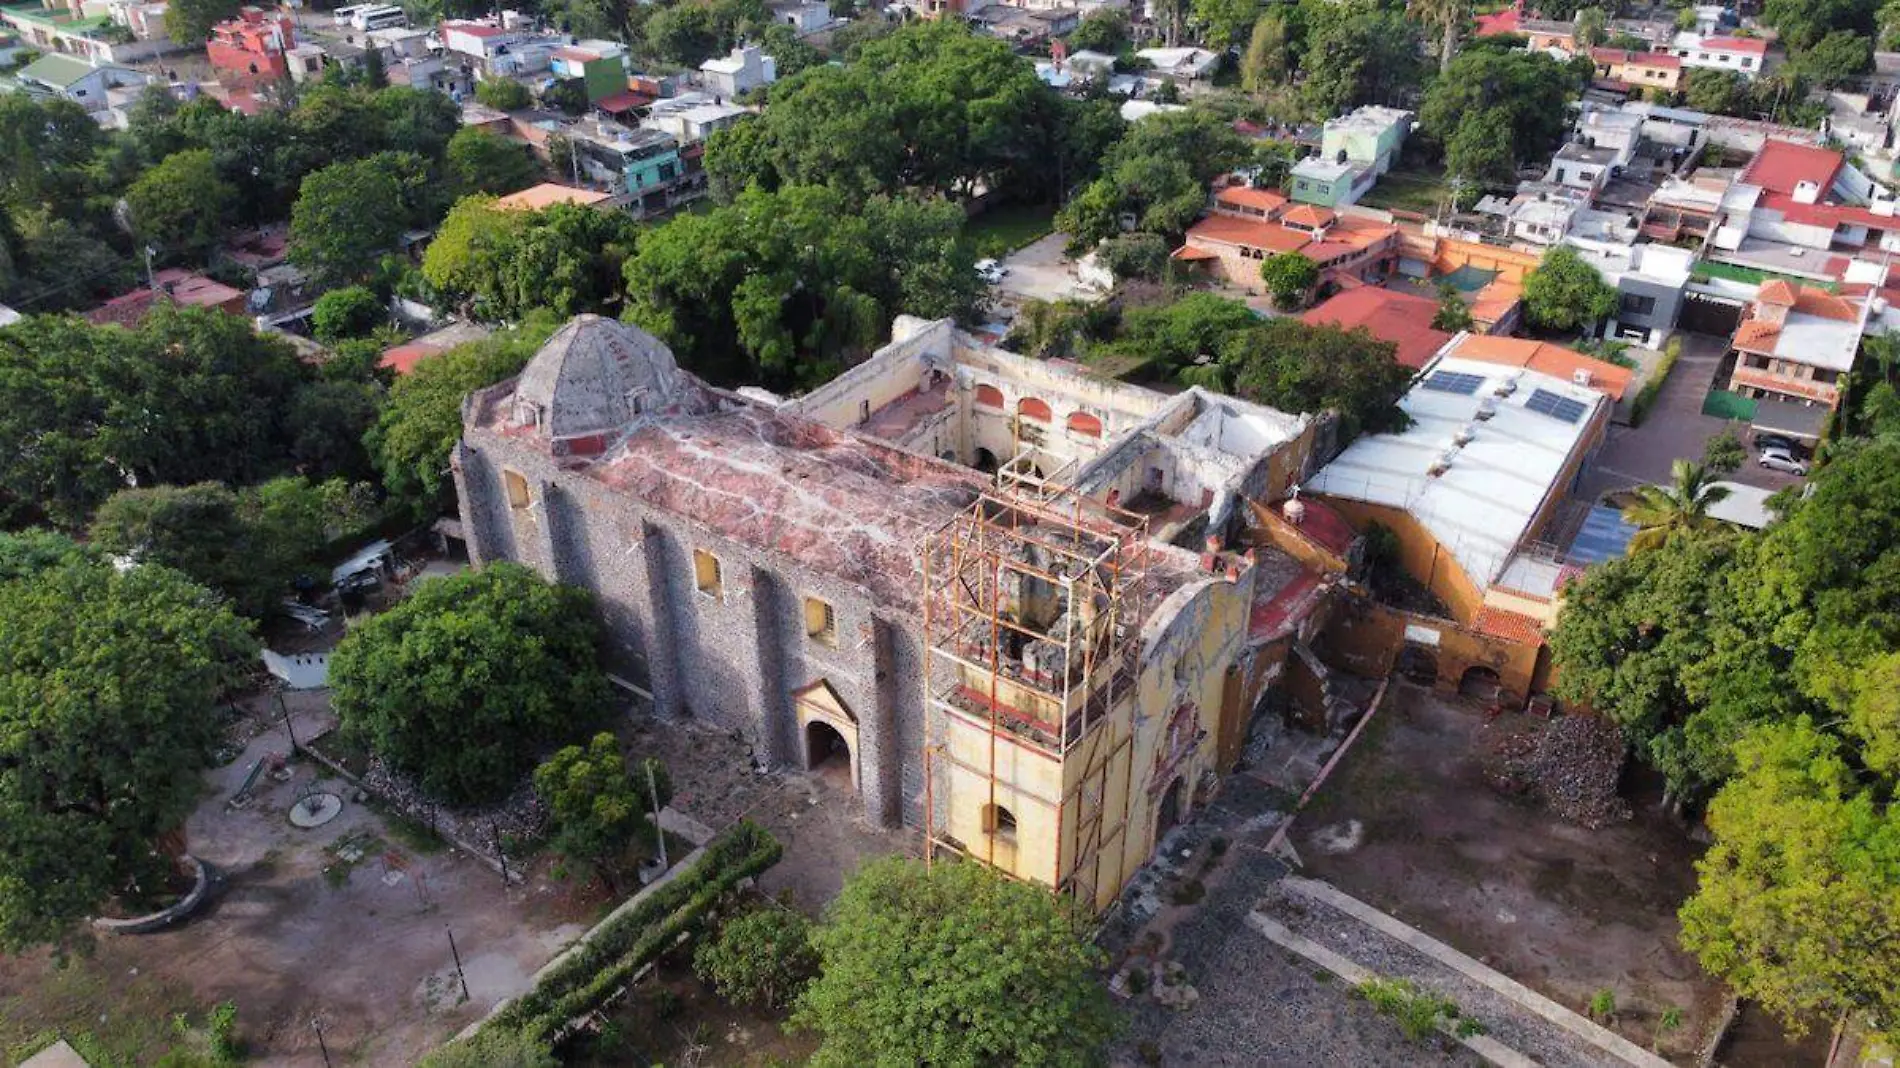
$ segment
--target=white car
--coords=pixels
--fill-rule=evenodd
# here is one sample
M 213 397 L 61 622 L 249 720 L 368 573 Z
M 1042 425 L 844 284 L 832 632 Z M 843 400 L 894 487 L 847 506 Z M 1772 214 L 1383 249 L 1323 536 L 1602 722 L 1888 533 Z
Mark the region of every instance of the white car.
M 996 260 L 992 258 L 986 258 L 975 262 L 974 267 L 977 274 L 987 283 L 991 285 L 999 284 L 1007 273 L 1007 268 L 1003 266 Z
M 1772 446 L 1762 450 L 1758 458 L 1758 464 L 1763 467 L 1800 476 L 1806 476 L 1809 469 L 1806 463 L 1797 459 L 1786 449 Z

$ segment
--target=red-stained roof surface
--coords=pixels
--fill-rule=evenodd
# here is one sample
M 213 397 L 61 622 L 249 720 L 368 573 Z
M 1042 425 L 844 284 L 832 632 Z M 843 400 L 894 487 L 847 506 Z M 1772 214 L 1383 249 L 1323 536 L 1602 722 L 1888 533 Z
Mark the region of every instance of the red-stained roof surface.
M 393 369 L 397 375 L 408 375 L 423 360 L 444 351 L 441 346 L 422 342 L 412 342 L 386 349 L 379 360 L 379 367 Z
M 508 32 L 500 27 L 464 22 L 444 22 L 441 28 L 446 32 L 458 32 L 479 38 L 490 38 L 500 36 Z
M 1396 344 L 1396 360 L 1406 367 L 1418 369 L 1452 338 L 1452 334 L 1430 327 L 1438 307 L 1436 300 L 1371 286 L 1341 292 L 1304 314 L 1301 319 L 1309 325 L 1333 325 L 1348 330 L 1362 326 L 1375 337 Z
M 1679 70 L 1682 64 L 1680 58 L 1668 53 L 1652 52 L 1647 53 L 1621 49 L 1601 48 L 1593 48 L 1590 53 L 1593 61 L 1602 66 L 1622 64 L 1667 69 Z
M 1780 325 L 1756 320 L 1746 320 L 1740 324 L 1732 341 L 1732 347 L 1746 351 L 1772 354 L 1775 350 L 1781 329 Z
M 1343 558 L 1348 554 L 1352 542 L 1357 536 L 1357 530 L 1334 508 L 1317 497 L 1300 497 L 1300 502 L 1304 509 L 1301 521 L 1297 526 L 1304 536 L 1332 554 Z
M 609 114 L 617 115 L 652 104 L 655 98 L 643 93 L 628 91 L 607 96 L 595 104 L 596 108 Z
M 1716 51 L 1723 51 L 1748 54 L 1758 56 L 1765 56 L 1767 49 L 1767 41 L 1757 38 L 1719 37 L 1709 37 L 1701 40 L 1698 48 Z
M 1243 186 L 1234 186 L 1221 189 L 1215 195 L 1216 203 L 1259 209 L 1271 213 L 1287 204 L 1288 200 L 1286 196 L 1274 191 Z
M 162 299 L 186 307 L 218 308 L 235 314 L 242 312 L 243 292 L 212 279 L 177 268 L 158 271 L 155 278 L 159 289 L 141 288 L 111 299 L 84 315 L 86 319 L 96 325 L 116 324 L 131 327 L 141 322 Z
M 1473 621 L 1473 628 L 1482 633 L 1515 642 L 1530 644 L 1541 643 L 1543 636 L 1542 625 L 1535 619 L 1529 616 L 1490 606 L 1484 606 Z
M 1761 207 L 1777 211 L 1788 221 L 1799 224 L 1835 228 L 1844 225 L 1855 225 L 1881 230 L 1900 229 L 1900 217 L 1878 214 L 1864 207 L 1834 204 L 1801 204 L 1788 194 L 1764 193 L 1758 202 Z
M 1505 10 L 1491 14 L 1479 16 L 1476 20 L 1476 36 L 1487 36 L 1520 32 L 1521 9 L 1517 4 Z
M 1198 241 L 1253 247 L 1279 252 L 1296 251 L 1312 241 L 1311 236 L 1282 226 L 1278 223 L 1214 214 L 1200 220 L 1188 231 L 1187 242 L 1191 245 Z
M 1761 303 L 1793 307 L 1798 299 L 1795 287 L 1789 281 L 1776 279 L 1763 284 L 1758 291 L 1758 299 Z
M 1317 228 L 1329 225 L 1337 218 L 1336 213 L 1326 208 L 1309 204 L 1301 204 L 1285 212 L 1283 219 L 1287 224 L 1307 228 Z
M 1808 146 L 1780 140 L 1768 140 L 1740 175 L 1743 182 L 1761 187 L 1767 194 L 1792 194 L 1800 181 L 1814 182 L 1824 193 L 1831 185 L 1844 162 L 1844 155 L 1836 150 Z

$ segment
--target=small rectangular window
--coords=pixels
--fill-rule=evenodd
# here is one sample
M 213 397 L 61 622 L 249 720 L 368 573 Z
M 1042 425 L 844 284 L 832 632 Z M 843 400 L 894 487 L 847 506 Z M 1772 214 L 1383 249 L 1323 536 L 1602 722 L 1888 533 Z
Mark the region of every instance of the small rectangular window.
M 983 816 L 982 823 L 984 832 L 1008 840 L 1014 840 L 1017 829 L 1016 819 L 1011 811 L 1001 805 L 987 804 L 982 809 Z
M 715 597 L 720 596 L 722 589 L 721 565 L 719 559 L 711 553 L 701 549 L 693 549 L 693 556 L 696 587 L 702 593 Z
M 805 623 L 808 637 L 821 644 L 831 647 L 837 647 L 837 637 L 835 613 L 831 604 L 819 598 L 807 597 L 804 601 Z
M 503 479 L 509 507 L 515 510 L 527 509 L 532 503 L 532 497 L 526 478 L 513 470 L 503 470 Z

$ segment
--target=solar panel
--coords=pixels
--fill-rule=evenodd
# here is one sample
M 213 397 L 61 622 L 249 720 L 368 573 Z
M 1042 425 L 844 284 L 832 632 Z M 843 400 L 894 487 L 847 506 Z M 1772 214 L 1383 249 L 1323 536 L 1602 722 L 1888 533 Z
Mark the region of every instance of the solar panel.
M 1442 392 L 1469 396 L 1474 395 L 1484 381 L 1482 376 L 1473 374 L 1449 371 L 1436 371 L 1421 383 L 1424 388 Z
M 1525 408 L 1549 416 L 1560 421 L 1575 424 L 1587 410 L 1585 403 L 1542 389 L 1535 389 L 1526 401 Z

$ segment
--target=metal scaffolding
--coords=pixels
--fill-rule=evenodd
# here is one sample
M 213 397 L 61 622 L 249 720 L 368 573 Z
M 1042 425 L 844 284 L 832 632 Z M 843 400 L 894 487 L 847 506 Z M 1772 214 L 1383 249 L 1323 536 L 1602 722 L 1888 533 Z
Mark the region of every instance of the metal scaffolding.
M 954 764 L 986 784 L 985 820 L 995 818 L 999 746 L 1013 745 L 1051 759 L 1085 761 L 1075 792 L 1076 849 L 1064 866 L 1061 846 L 1067 795 L 1056 804 L 1056 867 L 1047 880 L 1094 905 L 1095 862 L 1104 823 L 1105 776 L 1117 745 L 1088 744 L 1119 703 L 1134 699 L 1141 624 L 1159 593 L 1148 573 L 1151 553 L 1147 518 L 1082 496 L 1064 485 L 1023 471 L 998 483 L 924 543 L 924 680 L 929 720 L 924 753 L 924 827 L 927 859 L 940 847 L 995 864 L 997 829 L 986 824 L 980 843 L 955 841 L 937 812 L 937 775 Z M 987 758 L 976 765 L 947 752 L 946 733 L 958 721 L 986 736 Z

